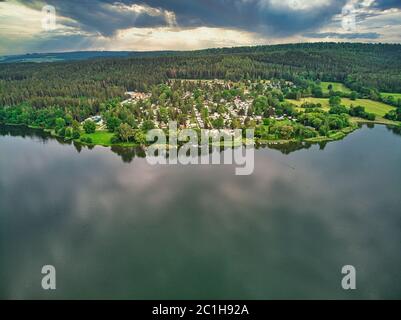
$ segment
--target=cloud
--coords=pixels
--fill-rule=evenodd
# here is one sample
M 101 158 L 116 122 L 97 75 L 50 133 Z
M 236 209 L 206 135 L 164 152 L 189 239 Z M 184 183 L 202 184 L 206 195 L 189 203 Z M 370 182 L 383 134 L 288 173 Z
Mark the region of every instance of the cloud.
M 251 32 L 256 32 L 270 36 L 289 36 L 307 30 L 313 29 L 321 26 L 332 18 L 336 14 L 340 13 L 343 6 L 347 0 L 312 0 L 308 1 L 294 0 L 202 0 L 180 1 L 151 0 L 141 2 L 143 3 L 147 2 L 150 6 L 162 8 L 175 12 L 178 24 L 183 27 L 197 27 L 201 26 L 242 29 Z
M 295 0 L 173 0 L 122 0 L 118 1 L 112 0 L 71 0 L 67 1 L 55 0 L 47 0 L 46 3 L 55 6 L 59 15 L 70 18 L 75 21 L 86 31 L 97 32 L 105 36 L 112 36 L 119 30 L 134 27 L 159 27 L 177 25 L 183 28 L 206 27 L 215 27 L 233 29 L 239 29 L 251 32 L 256 32 L 269 35 L 289 35 L 319 27 L 326 23 L 335 15 L 339 13 L 347 0 L 311 0 L 307 1 Z M 32 7 L 38 7 L 38 2 L 34 0 L 19 0 L 20 3 Z
M 166 27 L 162 28 L 133 28 L 120 31 L 111 41 L 107 38 L 103 39 L 103 43 L 102 47 L 105 51 L 117 46 L 118 50 L 128 50 L 133 42 L 138 50 L 175 50 L 178 48 L 181 50 L 189 50 L 216 47 L 222 47 L 248 45 L 255 45 L 265 43 L 266 40 L 254 34 L 245 31 L 208 27 L 200 27 L 188 29 L 171 28 Z
M 126 50 L 200 49 L 215 46 L 232 46 L 301 41 L 317 41 L 321 39 L 330 38 L 365 41 L 401 42 L 399 31 L 401 12 L 401 1 L 397 0 L 266 0 L 68 0 L 46 0 L 46 4 L 55 6 L 57 16 L 57 28 L 51 32 L 44 30 L 41 26 L 42 15 L 41 10 L 45 3 L 41 0 L 10 0 L 5 2 L 0 2 L 0 54 L 27 52 L 33 50 L 37 52 L 75 50 L 118 50 L 122 47 Z M 346 34 L 342 27 L 343 11 L 344 5 L 353 5 L 355 9 L 357 28 Z
M 381 10 L 385 10 L 395 8 L 401 9 L 401 1 L 399 0 L 375 0 L 373 4 L 374 7 Z
M 348 39 L 376 39 L 380 38 L 380 34 L 376 33 L 377 32 L 363 33 L 344 33 L 328 32 L 324 32 L 322 33 L 308 33 L 304 34 L 304 37 L 315 38 L 327 38 Z
M 100 34 L 104 36 L 113 36 L 118 30 L 133 27 L 153 27 L 170 26 L 175 25 L 175 16 L 173 12 L 166 10 L 151 7 L 145 3 L 138 3 L 131 1 L 126 1 L 76 0 L 63 1 L 57 0 L 47 0 L 46 4 L 56 7 L 57 16 L 67 17 L 74 21 L 79 25 L 81 29 L 86 31 Z M 34 8 L 38 8 L 38 2 L 33 0 L 19 0 L 21 4 Z

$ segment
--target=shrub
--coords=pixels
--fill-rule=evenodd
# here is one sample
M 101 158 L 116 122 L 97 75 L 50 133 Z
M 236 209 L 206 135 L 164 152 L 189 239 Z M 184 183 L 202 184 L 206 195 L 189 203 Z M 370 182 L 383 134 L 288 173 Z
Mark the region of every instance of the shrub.
M 61 137 L 65 137 L 66 132 L 66 128 L 64 127 L 63 127 L 57 131 L 57 134 Z
M 313 138 L 317 136 L 317 132 L 311 128 L 304 127 L 306 128 L 302 128 L 300 134 L 301 132 L 301 136 L 305 138 Z
M 72 128 L 68 127 L 65 129 L 65 137 L 69 138 L 72 137 Z
M 395 110 L 392 110 L 388 112 L 385 116 L 385 118 L 389 120 L 396 121 L 397 119 L 397 114 Z
M 320 108 L 323 106 L 319 103 L 315 104 L 315 103 L 310 102 L 306 102 L 302 104 L 301 107 L 301 108 L 310 109 Z
M 338 114 L 338 115 L 343 113 L 348 114 L 349 112 L 347 108 L 345 106 L 341 105 L 338 105 L 331 107 L 329 111 L 330 114 Z
M 366 119 L 370 121 L 375 121 L 376 117 L 376 115 L 372 113 L 367 113 L 367 115 Z
M 118 135 L 114 135 L 111 139 L 112 140 L 110 140 L 112 144 L 116 144 L 120 142 L 120 139 Z
M 330 106 L 333 106 L 340 105 L 341 101 L 341 97 L 337 96 L 332 96 L 329 98 L 329 102 Z
M 361 106 L 355 106 L 357 107 L 351 106 L 350 111 L 349 109 L 349 113 L 351 116 L 358 117 L 362 117 L 365 113 L 366 115 L 365 108 Z
M 81 142 L 89 144 L 92 144 L 93 142 L 91 138 L 89 137 L 81 137 Z

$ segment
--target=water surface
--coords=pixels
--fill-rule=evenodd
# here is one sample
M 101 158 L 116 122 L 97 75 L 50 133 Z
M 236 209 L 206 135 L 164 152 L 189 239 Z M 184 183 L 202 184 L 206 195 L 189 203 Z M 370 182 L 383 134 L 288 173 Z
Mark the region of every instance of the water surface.
M 322 146 L 317 145 L 285 154 L 296 149 L 285 150 L 259 149 L 255 155 L 255 173 L 250 176 L 235 176 L 233 166 L 149 166 L 139 150 L 110 149 L 97 146 L 91 150 L 50 139 L 39 132 L 1 128 L 0 137 L 0 298 L 32 299 L 87 298 L 136 299 L 265 299 L 401 298 L 401 138 L 382 125 L 371 128 L 363 127 L 343 140 Z M 344 291 L 341 287 L 341 267 L 349 264 L 357 268 L 357 291 Z M 50 292 L 41 289 L 41 267 L 50 264 L 57 269 L 57 290 Z

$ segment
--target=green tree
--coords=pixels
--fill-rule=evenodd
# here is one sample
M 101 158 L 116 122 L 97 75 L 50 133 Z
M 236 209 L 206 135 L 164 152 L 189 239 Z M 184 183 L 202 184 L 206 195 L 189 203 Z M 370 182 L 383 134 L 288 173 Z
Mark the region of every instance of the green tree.
M 147 141 L 146 140 L 146 135 L 140 130 L 136 130 L 134 134 L 134 138 L 136 143 L 140 145 L 145 145 Z
M 132 127 L 125 123 L 123 123 L 119 126 L 118 131 L 118 135 L 121 141 L 128 142 L 134 137 L 135 133 L 134 129 Z
M 266 96 L 259 96 L 254 100 L 253 105 L 254 113 L 257 115 L 261 115 L 264 113 L 268 106 L 268 100 Z
M 122 121 L 118 118 L 114 116 L 109 116 L 106 121 L 106 125 L 109 131 L 114 132 L 120 126 L 121 122 Z
M 75 131 L 78 132 L 80 131 L 80 125 L 78 121 L 74 120 L 72 122 L 72 128 L 75 133 Z
M 280 126 L 278 129 L 278 133 L 280 137 L 280 138 L 285 139 L 289 139 L 293 136 L 294 132 L 294 128 L 293 127 L 288 125 L 283 125 L 285 126 Z
M 313 86 L 312 92 L 313 96 L 317 98 L 322 98 L 323 96 L 323 92 L 321 87 L 319 86 L 315 86 L 314 88 Z
M 345 106 L 341 105 L 334 105 L 336 106 L 332 106 L 329 111 L 330 114 L 341 114 L 343 113 L 348 114 L 349 111 L 348 110 Z
M 329 100 L 330 107 L 331 106 L 337 106 L 341 104 L 341 97 L 337 96 L 331 96 Z
M 65 130 L 65 137 L 67 138 L 71 138 L 73 135 L 73 131 L 71 127 L 67 127 Z
M 86 122 L 85 120 L 83 127 L 86 133 L 89 134 L 94 133 L 96 130 L 96 125 L 93 121 L 89 120 L 87 120 Z
M 62 118 L 56 118 L 55 123 L 56 127 L 55 128 L 56 132 L 60 131 L 63 128 L 65 128 L 66 124 L 65 120 Z
M 69 112 L 67 115 L 66 113 L 65 120 L 67 125 L 71 125 L 73 121 L 73 118 L 71 114 Z
M 147 131 L 151 130 L 155 128 L 154 122 L 150 120 L 145 120 L 147 121 L 144 121 L 142 125 L 142 129 L 143 131 Z
M 80 137 L 80 125 L 78 121 L 74 120 L 72 122 L 72 138 L 75 139 L 79 139 Z

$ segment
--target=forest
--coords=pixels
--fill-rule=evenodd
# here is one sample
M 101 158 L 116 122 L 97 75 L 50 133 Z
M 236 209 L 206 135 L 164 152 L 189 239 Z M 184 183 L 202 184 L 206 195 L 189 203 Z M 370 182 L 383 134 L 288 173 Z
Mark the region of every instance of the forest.
M 46 113 L 54 115 L 52 119 L 57 118 L 59 114 L 68 114 L 75 120 L 80 122 L 92 115 L 98 114 L 110 100 L 116 99 L 121 101 L 127 91 L 135 91 L 150 92 L 154 86 L 165 82 L 169 79 L 219 79 L 235 81 L 266 79 L 274 79 L 290 81 L 295 85 L 285 98 L 298 99 L 305 97 L 322 97 L 324 94 L 318 84 L 325 81 L 343 82 L 352 92 L 349 97 L 356 96 L 384 102 L 399 108 L 386 117 L 392 120 L 401 120 L 401 102 L 392 96 L 382 96 L 381 92 L 401 92 L 401 45 L 384 44 L 317 43 L 315 44 L 299 44 L 199 50 L 201 51 L 161 53 L 152 55 L 88 59 L 90 60 L 35 63 L 0 63 L 0 108 L 11 107 L 23 104 L 34 110 L 38 117 L 35 121 L 41 123 L 40 116 Z

